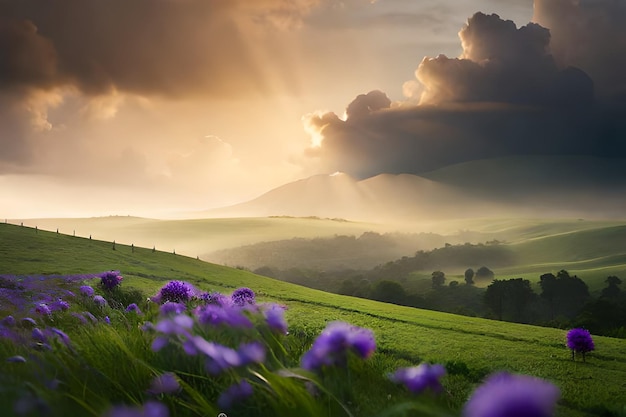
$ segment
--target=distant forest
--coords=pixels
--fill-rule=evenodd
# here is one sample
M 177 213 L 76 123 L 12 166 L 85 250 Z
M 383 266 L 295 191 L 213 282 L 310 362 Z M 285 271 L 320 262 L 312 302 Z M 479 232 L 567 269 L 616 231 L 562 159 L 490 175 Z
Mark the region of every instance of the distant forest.
M 232 265 L 251 270 L 258 274 L 326 291 L 396 304 L 466 315 L 561 328 L 576 326 L 585 327 L 595 334 L 626 338 L 626 292 L 621 289 L 621 278 L 608 275 L 601 293 L 593 297 L 583 279 L 562 270 L 556 274 L 546 273 L 539 276 L 539 284 L 535 291 L 530 281 L 522 278 L 498 279 L 491 269 L 515 265 L 515 253 L 506 245 L 494 240 L 481 244 L 451 244 L 448 237 L 432 234 L 420 234 L 414 235 L 366 233 L 359 237 L 342 236 L 316 239 L 296 239 L 258 244 L 223 252 L 220 256 L 241 261 L 255 259 L 257 263 Z M 403 256 L 393 261 L 381 262 L 369 267 L 384 257 L 411 246 L 420 241 L 422 247 L 438 244 L 442 247 L 429 250 L 420 249 L 411 256 Z M 450 279 L 445 275 L 445 270 L 465 271 L 462 279 Z M 352 258 L 361 260 L 349 263 L 353 268 L 341 268 L 339 260 L 345 261 Z M 271 259 L 282 268 L 262 264 Z M 475 282 L 481 282 L 483 287 L 476 287 Z M 416 271 L 422 271 L 422 275 L 416 277 Z M 310 259 L 309 264 L 301 259 Z M 423 271 L 432 271 L 424 276 Z

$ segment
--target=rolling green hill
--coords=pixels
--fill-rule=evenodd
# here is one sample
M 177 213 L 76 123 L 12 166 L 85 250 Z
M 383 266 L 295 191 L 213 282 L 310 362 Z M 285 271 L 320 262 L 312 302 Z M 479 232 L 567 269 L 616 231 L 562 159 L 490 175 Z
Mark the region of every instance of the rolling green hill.
M 242 286 L 253 288 L 260 296 L 285 303 L 288 307 L 287 317 L 292 328 L 320 330 L 330 320 L 342 320 L 374 329 L 380 354 L 392 355 L 416 363 L 420 361 L 453 362 L 474 375 L 484 375 L 495 370 L 502 369 L 535 375 L 553 381 L 563 391 L 558 415 L 565 416 L 599 415 L 608 409 L 619 409 L 626 406 L 626 341 L 595 336 L 596 350 L 585 363 L 571 361 L 569 352 L 564 346 L 565 331 L 460 316 L 391 305 L 367 300 L 335 295 L 261 277 L 245 271 L 228 268 L 173 254 L 116 244 L 114 251 L 111 243 L 76 237 L 0 223 L 0 273 L 21 275 L 32 274 L 69 274 L 98 272 L 118 268 L 125 277 L 124 284 L 153 294 L 165 281 L 172 279 L 187 280 L 202 289 L 227 290 Z M 461 396 L 469 394 L 467 382 L 459 383 L 456 375 L 450 375 L 447 389 Z

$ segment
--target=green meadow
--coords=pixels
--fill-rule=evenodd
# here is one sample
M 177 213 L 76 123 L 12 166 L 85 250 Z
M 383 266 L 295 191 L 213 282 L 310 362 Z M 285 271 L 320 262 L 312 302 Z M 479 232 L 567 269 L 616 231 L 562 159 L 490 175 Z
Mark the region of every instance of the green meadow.
M 596 350 L 589 355 L 586 362 L 572 361 L 570 352 L 565 348 L 565 331 L 561 330 L 459 316 L 332 294 L 258 276 L 247 271 L 220 266 L 168 252 L 39 230 L 8 224 L 0 224 L 0 273 L 18 275 L 97 273 L 109 270 L 120 270 L 124 277 L 123 286 L 140 290 L 147 295 L 153 295 L 166 282 L 173 279 L 186 281 L 201 289 L 228 292 L 243 286 L 252 288 L 260 298 L 285 304 L 288 308 L 286 316 L 292 336 L 317 334 L 330 321 L 341 320 L 374 330 L 378 350 L 363 373 L 373 380 L 354 380 L 355 398 L 363 406 L 355 410 L 374 410 L 384 402 L 407 397 L 382 377 L 399 365 L 416 365 L 422 361 L 447 364 L 448 374 L 443 380 L 449 405 L 457 410 L 483 378 L 494 371 L 503 370 L 532 375 L 550 380 L 560 388 L 562 395 L 557 412 L 558 416 L 617 416 L 626 414 L 626 340 L 595 336 Z M 527 234 L 523 239 L 519 228 L 509 231 L 519 239 L 515 244 L 526 263 L 545 257 L 545 263 L 537 267 L 547 267 L 551 258 L 545 253 L 554 250 L 557 262 L 571 262 L 584 269 L 571 268 L 575 271 L 597 271 L 601 274 L 612 265 L 620 265 L 619 243 L 623 237 L 623 226 L 609 225 L 603 228 L 589 228 L 575 232 L 534 229 L 527 229 Z M 596 256 L 605 260 L 585 265 L 589 257 Z M 579 252 L 584 259 L 576 261 Z

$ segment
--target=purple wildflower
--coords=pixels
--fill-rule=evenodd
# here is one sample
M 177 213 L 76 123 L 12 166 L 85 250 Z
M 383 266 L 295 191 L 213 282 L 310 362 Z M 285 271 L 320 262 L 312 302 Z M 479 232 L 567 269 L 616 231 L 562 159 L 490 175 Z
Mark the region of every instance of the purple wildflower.
M 491 376 L 480 386 L 474 392 L 465 406 L 463 412 L 463 417 L 547 417 L 552 416 L 557 401 L 560 395 L 559 389 L 548 381 L 525 375 L 517 375 L 501 372 Z
M 38 328 L 33 328 L 31 334 L 34 341 L 41 343 L 47 343 L 47 339 L 43 332 Z
M 190 336 L 184 345 L 185 352 L 189 355 L 203 354 L 207 357 L 206 368 L 211 375 L 216 375 L 224 371 L 233 367 L 237 367 L 242 365 L 242 358 L 240 354 L 233 349 L 213 342 L 209 342 L 200 336 Z
M 232 385 L 223 392 L 218 399 L 218 406 L 223 409 L 227 410 L 231 408 L 235 403 L 243 400 L 249 397 L 253 394 L 253 389 L 251 385 L 245 379 L 239 383 Z
M 66 347 L 71 348 L 71 344 L 69 336 L 66 333 L 59 329 L 55 328 L 50 328 L 51 332 L 58 337 L 61 341 Z
M 192 298 L 194 294 L 194 290 L 192 286 L 186 282 L 174 280 L 169 282 L 160 289 L 159 294 L 155 297 L 156 301 L 161 303 L 168 302 L 172 302 L 183 303 L 188 301 Z
M 410 392 L 417 394 L 429 389 L 434 392 L 442 392 L 442 387 L 439 379 L 446 373 L 445 368 L 439 364 L 432 365 L 423 363 L 418 366 L 398 369 L 395 373 L 391 374 L 389 378 L 396 383 L 403 384 Z
M 171 372 L 166 372 L 154 378 L 148 391 L 153 394 L 175 393 L 180 390 L 180 385 L 177 379 L 175 374 Z
M 90 298 L 94 295 L 94 290 L 91 286 L 87 285 L 86 285 L 79 287 L 80 294 L 83 296 Z
M 15 356 L 13 356 L 6 359 L 6 362 L 15 363 L 25 363 L 26 361 L 26 360 L 23 356 L 17 355 Z
M 347 358 L 347 351 L 352 351 L 365 360 L 372 355 L 376 347 L 374 336 L 371 330 L 354 326 L 344 322 L 331 322 L 322 333 L 317 337 L 309 351 L 304 354 L 301 360 L 301 364 L 304 369 L 311 370 L 318 369 L 324 366 L 345 365 Z
M 123 278 L 118 271 L 109 271 L 101 274 L 100 276 L 101 280 L 100 283 L 103 288 L 108 291 L 112 290 L 120 285 L 123 279 Z
M 109 316 L 105 316 L 104 319 L 105 323 L 110 325 L 111 324 L 111 320 L 110 320 Z
M 218 292 L 214 291 L 215 292 L 206 292 L 202 293 L 199 297 L 201 301 L 205 304 L 213 304 L 223 306 L 230 305 L 230 298 Z
M 276 304 L 272 304 L 264 310 L 264 314 L 266 322 L 271 329 L 276 332 L 283 334 L 287 334 L 288 325 L 284 317 L 284 313 L 285 309 L 284 307 Z
M 0 325 L 7 327 L 13 327 L 16 325 L 16 321 L 14 317 L 10 315 L 2 319 L 2 321 L 0 321 Z
M 139 315 L 143 314 L 136 303 L 132 303 L 128 305 L 125 310 L 127 312 L 133 312 Z
M 81 324 L 86 325 L 88 324 L 88 321 L 84 315 L 80 313 L 78 313 L 74 312 L 70 315 L 78 319 L 81 323 Z
M 255 304 L 255 295 L 254 291 L 247 287 L 243 287 L 237 289 L 232 293 L 231 298 L 232 303 L 237 306 L 242 307 L 248 304 L 253 305 Z
M 186 310 L 186 306 L 184 304 L 175 302 L 167 302 L 161 306 L 160 309 L 160 314 L 165 316 L 170 314 L 177 315 L 182 313 Z
M 98 306 L 103 307 L 107 305 L 107 302 L 105 298 L 100 295 L 97 295 L 93 297 L 93 300 Z
M 37 325 L 36 321 L 30 317 L 24 317 L 26 318 L 22 318 L 21 322 L 23 326 L 31 327 Z
M 149 401 L 140 407 L 118 406 L 114 407 L 105 414 L 106 417 L 169 417 L 169 409 L 163 404 L 156 401 Z
M 50 308 L 47 304 L 43 303 L 39 303 L 35 308 L 35 312 L 43 316 L 47 316 L 51 315 L 52 312 Z
M 58 299 L 58 300 L 52 303 L 51 303 L 50 307 L 51 311 L 65 311 L 69 310 L 70 306 L 70 304 L 62 299 Z
M 194 312 L 201 324 L 209 324 L 214 326 L 218 326 L 223 324 L 232 327 L 244 327 L 251 328 L 253 325 L 249 318 L 242 309 L 229 306 L 220 307 L 212 304 L 198 307 Z
M 257 342 L 250 342 L 252 343 L 243 344 L 239 347 L 238 352 L 240 358 L 241 366 L 244 366 L 253 363 L 257 363 L 259 364 L 265 362 L 266 353 L 266 349 L 261 343 Z
M 585 329 L 579 328 L 575 328 L 570 330 L 567 334 L 567 346 L 572 352 L 572 359 L 576 358 L 575 357 L 575 353 L 581 353 L 584 361 L 586 353 L 594 350 L 595 346 L 591 335 L 589 331 Z

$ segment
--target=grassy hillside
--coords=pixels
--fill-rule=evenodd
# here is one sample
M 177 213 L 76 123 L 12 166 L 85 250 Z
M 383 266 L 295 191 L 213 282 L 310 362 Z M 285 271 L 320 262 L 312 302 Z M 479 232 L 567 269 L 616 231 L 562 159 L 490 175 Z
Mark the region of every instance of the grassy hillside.
M 447 389 L 459 396 L 468 395 L 473 378 L 461 378 L 466 375 L 482 376 L 499 369 L 531 374 L 553 381 L 562 391 L 559 414 L 565 416 L 599 415 L 603 409 L 626 407 L 626 343 L 622 340 L 595 336 L 596 352 L 591 355 L 587 363 L 573 362 L 564 346 L 565 331 L 432 312 L 325 293 L 257 276 L 248 272 L 209 264 L 195 259 L 152 250 L 116 244 L 114 251 L 111 243 L 47 232 L 0 223 L 0 274 L 69 274 L 99 272 L 118 268 L 125 277 L 124 285 L 136 287 L 151 293 L 169 279 L 186 280 L 205 290 L 229 290 L 242 286 L 253 288 L 263 297 L 288 304 L 287 318 L 292 328 L 318 331 L 330 320 L 341 320 L 374 329 L 380 352 L 410 361 L 455 362 L 461 371 L 447 380 Z

